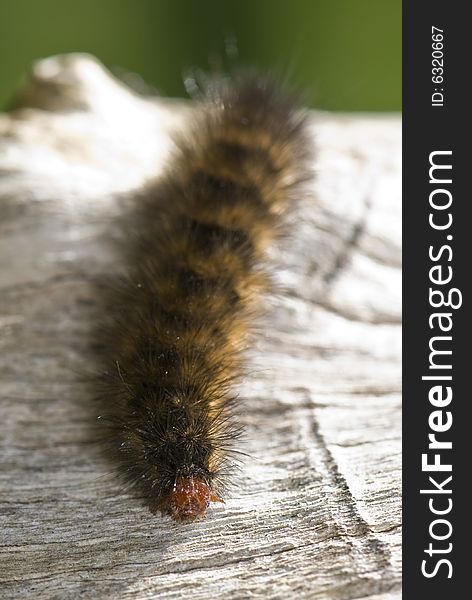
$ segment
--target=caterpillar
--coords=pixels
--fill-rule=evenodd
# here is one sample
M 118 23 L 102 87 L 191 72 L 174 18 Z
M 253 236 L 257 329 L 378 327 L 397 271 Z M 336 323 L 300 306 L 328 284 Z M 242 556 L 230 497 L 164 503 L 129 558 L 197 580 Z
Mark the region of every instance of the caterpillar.
M 266 248 L 284 229 L 285 216 L 297 201 L 309 173 L 309 148 L 306 116 L 293 94 L 286 92 L 271 76 L 249 73 L 211 79 L 198 103 L 191 127 L 176 143 L 177 148 L 164 175 L 149 184 L 136 198 L 133 244 L 127 267 L 129 275 L 114 296 L 118 313 L 108 333 L 111 340 L 104 396 L 107 411 L 101 416 L 109 425 L 109 443 L 127 481 L 140 489 L 152 513 L 159 512 L 181 522 L 192 521 L 205 515 L 211 503 L 221 501 L 237 459 L 234 444 L 241 431 L 234 412 L 238 402 L 233 386 L 244 371 L 244 353 L 250 340 L 251 326 L 261 307 L 260 296 L 269 287 L 270 277 L 263 265 Z

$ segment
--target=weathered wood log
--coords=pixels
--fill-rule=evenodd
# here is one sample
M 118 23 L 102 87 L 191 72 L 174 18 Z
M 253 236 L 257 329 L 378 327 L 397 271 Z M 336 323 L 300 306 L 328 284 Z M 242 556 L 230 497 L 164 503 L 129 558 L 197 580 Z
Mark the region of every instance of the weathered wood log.
M 171 132 L 184 125 L 192 104 L 138 95 L 113 78 L 90 56 L 68 55 L 38 61 L 12 112 L 0 116 L 0 359 L 2 467 L 0 471 L 1 535 L 1 598 L 283 598 L 392 600 L 400 597 L 400 123 L 399 116 L 312 114 L 317 158 L 313 193 L 298 206 L 290 242 L 281 242 L 271 255 L 282 291 L 269 297 L 270 305 L 251 357 L 251 371 L 241 388 L 247 432 L 242 448 L 248 453 L 238 485 L 224 506 L 213 508 L 204 521 L 185 526 L 152 515 L 112 474 L 112 467 L 96 442 L 96 412 L 89 385 L 80 374 L 94 369 L 93 339 L 103 311 L 99 299 L 103 278 L 121 269 L 113 240 L 117 234 L 115 218 L 128 209 L 124 199 L 162 169 L 171 146 Z

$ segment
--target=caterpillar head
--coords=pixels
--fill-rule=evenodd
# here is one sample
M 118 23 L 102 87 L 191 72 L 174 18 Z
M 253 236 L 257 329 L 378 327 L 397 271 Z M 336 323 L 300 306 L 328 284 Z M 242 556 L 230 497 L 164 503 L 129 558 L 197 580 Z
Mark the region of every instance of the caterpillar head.
M 224 502 L 211 489 L 210 483 L 201 478 L 189 475 L 185 477 L 177 477 L 172 489 L 161 505 L 161 511 L 166 514 L 169 514 L 174 520 L 179 522 L 192 521 L 198 518 L 204 517 L 211 502 Z

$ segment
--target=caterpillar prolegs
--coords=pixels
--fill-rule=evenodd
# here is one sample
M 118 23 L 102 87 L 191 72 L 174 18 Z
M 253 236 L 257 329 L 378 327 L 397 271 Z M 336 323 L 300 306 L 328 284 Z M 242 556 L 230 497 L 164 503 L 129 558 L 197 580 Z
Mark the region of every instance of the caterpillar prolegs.
M 189 521 L 204 516 L 211 502 L 220 502 L 232 467 L 234 443 L 241 431 L 234 414 L 234 383 L 244 369 L 244 353 L 260 294 L 267 288 L 269 277 L 262 267 L 266 247 L 280 233 L 285 214 L 295 203 L 307 178 L 309 159 L 306 118 L 292 95 L 285 92 L 271 77 L 249 74 L 210 81 L 187 133 L 180 139 L 167 172 L 137 197 L 134 251 L 128 266 L 129 276 L 116 300 L 120 315 L 113 326 L 105 399 L 107 405 L 105 419 L 110 425 L 110 442 L 127 480 L 140 488 L 152 511 L 169 515 L 178 521 Z

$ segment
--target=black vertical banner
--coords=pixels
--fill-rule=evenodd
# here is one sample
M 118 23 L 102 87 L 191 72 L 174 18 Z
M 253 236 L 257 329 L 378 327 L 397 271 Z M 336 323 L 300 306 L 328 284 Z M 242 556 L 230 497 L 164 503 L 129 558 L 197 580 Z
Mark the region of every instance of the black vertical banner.
M 470 91 L 471 87 L 472 29 L 466 14 L 469 7 L 467 2 L 407 0 L 403 4 L 403 121 L 404 325 L 403 417 L 404 423 L 404 530 L 403 539 L 404 573 L 403 597 L 407 599 L 458 599 L 470 596 L 469 539 L 471 535 L 470 519 L 465 509 L 472 505 L 469 488 L 472 435 L 467 408 L 472 401 L 467 376 L 472 373 L 470 339 L 472 335 L 470 312 L 470 289 L 472 249 L 472 196 L 468 181 L 472 176 L 472 153 L 466 140 L 472 136 Z

